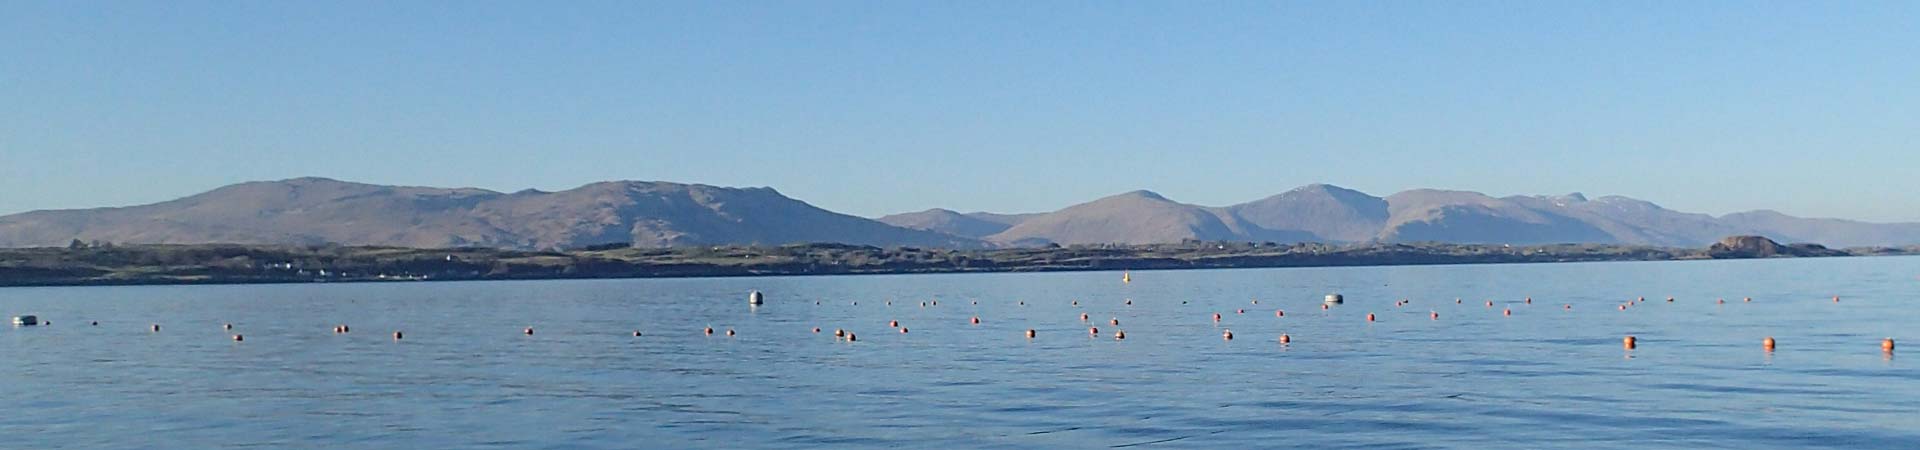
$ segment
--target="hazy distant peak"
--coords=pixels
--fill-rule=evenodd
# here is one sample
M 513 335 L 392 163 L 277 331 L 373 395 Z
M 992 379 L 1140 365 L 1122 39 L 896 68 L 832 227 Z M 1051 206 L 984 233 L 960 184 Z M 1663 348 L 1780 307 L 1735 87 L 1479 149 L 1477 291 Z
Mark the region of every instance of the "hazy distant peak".
M 1731 213 L 1723 217 L 1739 216 L 1752 217 L 1781 218 L 1793 217 L 1776 210 L 1766 209 L 1758 209 L 1754 210 Z
M 1133 198 L 1161 201 L 1172 201 L 1155 192 L 1148 190 L 1135 190 L 1108 197 L 1108 199 Z
M 1558 197 L 1558 199 L 1566 202 L 1573 203 L 1585 202 L 1589 201 L 1586 196 L 1579 192 L 1572 192 Z

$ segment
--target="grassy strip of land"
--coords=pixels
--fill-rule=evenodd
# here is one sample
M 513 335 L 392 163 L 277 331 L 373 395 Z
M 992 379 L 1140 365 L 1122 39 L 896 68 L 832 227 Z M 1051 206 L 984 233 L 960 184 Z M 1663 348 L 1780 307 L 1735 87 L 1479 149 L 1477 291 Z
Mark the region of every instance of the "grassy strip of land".
M 1717 245 L 1706 250 L 1637 246 L 1582 244 L 1523 246 L 1426 243 L 1380 243 L 1345 245 L 1218 242 L 1188 242 L 1179 244 L 1081 246 L 978 250 L 887 248 L 830 244 L 664 248 L 600 248 L 569 251 L 518 251 L 483 248 L 428 249 L 338 246 L 179 245 L 77 245 L 66 248 L 0 249 L 0 286 L 334 282 L 731 276 L 1172 269 L 1604 261 L 1651 261 L 1755 257 L 1844 256 L 1920 254 L 1920 247 L 1831 250 L 1816 246 L 1797 245 L 1755 250 Z

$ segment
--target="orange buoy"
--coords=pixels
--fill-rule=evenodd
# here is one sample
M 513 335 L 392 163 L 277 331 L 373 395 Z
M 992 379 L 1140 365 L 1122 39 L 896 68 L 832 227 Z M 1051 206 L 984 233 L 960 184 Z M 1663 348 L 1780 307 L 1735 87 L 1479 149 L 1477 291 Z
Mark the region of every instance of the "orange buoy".
M 1671 297 L 1671 296 L 1667 298 L 1667 302 L 1674 302 L 1674 297 Z
M 393 339 L 396 340 L 401 340 L 403 337 L 403 333 L 400 331 L 396 331 L 393 335 Z
M 1366 315 L 1367 321 L 1372 322 L 1376 320 L 1376 316 L 1372 313 L 1370 313 Z
M 1776 342 L 1774 338 L 1769 336 L 1769 337 L 1764 338 L 1762 343 L 1765 350 L 1770 352 L 1774 350 L 1776 346 Z
M 1290 343 L 1290 336 L 1287 334 L 1282 334 L 1279 338 L 1279 342 L 1283 344 Z
M 1080 319 L 1084 322 L 1089 320 L 1089 316 L 1087 313 L 1083 313 L 1080 315 Z
M 1623 338 L 1623 347 L 1628 350 L 1635 349 L 1637 345 L 1637 339 L 1633 336 L 1630 335 Z
M 524 329 L 524 334 L 528 335 L 532 335 L 534 334 L 534 330 L 532 327 L 528 327 Z
M 1079 304 L 1077 300 L 1075 300 L 1071 302 L 1073 306 L 1078 306 Z
M 1456 298 L 1456 304 L 1461 304 L 1462 302 L 1462 300 L 1460 298 Z
M 1125 339 L 1125 334 L 1123 330 L 1117 330 L 1114 335 L 1116 340 L 1121 340 Z
M 1327 310 L 1331 308 L 1330 307 L 1328 304 L 1324 304 L 1324 302 L 1321 306 L 1323 310 Z
M 350 333 L 350 326 L 344 324 L 340 326 L 340 329 L 342 333 Z
M 889 327 L 891 327 L 898 328 L 899 326 L 897 320 L 891 320 L 889 323 Z
M 1244 309 L 1238 309 L 1237 312 L 1237 314 L 1244 314 Z
M 154 332 L 159 332 L 161 327 L 157 324 L 153 324 L 152 326 L 151 324 L 151 331 Z
M 1485 303 L 1486 308 L 1487 307 L 1491 307 L 1494 306 L 1494 303 L 1490 300 Z
M 1891 338 L 1887 338 L 1883 340 L 1881 346 L 1883 351 L 1892 352 L 1895 348 L 1895 341 Z
M 1090 335 L 1095 336 L 1099 335 L 1099 331 L 1097 327 L 1090 327 L 1089 330 Z
M 636 330 L 632 332 L 633 337 L 640 337 L 642 336 L 642 332 L 637 330 Z M 818 329 L 814 330 L 817 334 L 818 330 Z
M 714 331 L 712 327 L 706 327 L 704 330 L 704 334 L 709 335 L 713 335 Z
M 933 300 L 928 303 L 932 306 L 937 306 L 938 304 L 937 300 Z
M 1124 302 L 1126 306 L 1127 305 L 1132 305 L 1133 303 L 1133 301 L 1129 299 L 1128 299 Z
M 1623 304 L 1624 305 L 1619 305 L 1618 308 L 1619 310 L 1624 311 L 1627 309 L 1627 306 Z
M 1258 304 L 1258 300 L 1257 299 L 1253 299 L 1252 301 L 1251 299 L 1251 304 Z
M 1437 310 L 1436 312 L 1430 312 L 1430 318 L 1433 320 L 1437 320 L 1438 318 Z
M 906 334 L 910 331 L 908 329 L 903 327 L 904 328 L 900 328 L 900 333 L 902 334 Z
M 1277 317 L 1284 317 L 1285 315 L 1283 310 L 1276 310 L 1275 315 Z
M 224 325 L 224 329 L 227 330 L 231 330 L 233 327 L 231 323 L 228 323 Z
M 1725 304 L 1725 303 L 1724 299 L 1717 299 L 1716 304 Z
M 1837 303 L 1840 302 L 1840 297 L 1838 296 L 1834 296 L 1833 298 L 1833 302 Z
M 856 336 L 852 333 L 848 333 L 846 336 L 846 340 L 850 342 L 857 341 L 857 340 Z
M 1224 340 L 1232 340 L 1233 338 L 1233 333 L 1229 330 L 1225 330 L 1222 336 Z
M 821 332 L 821 329 L 818 327 L 814 327 L 812 330 L 813 333 L 817 333 L 816 334 Z
M 971 323 L 976 325 L 980 323 L 980 318 L 976 316 L 972 317 L 970 321 Z
M 234 334 L 236 335 L 233 335 L 232 339 L 237 342 L 244 341 L 244 339 L 243 335 L 238 334 Z
M 1639 297 L 1634 301 L 1639 302 L 1643 301 L 1645 300 L 1644 296 L 1640 297 Z
M 1026 337 L 1030 339 L 1036 337 L 1036 332 L 1034 329 L 1030 329 L 1026 331 Z
M 735 330 L 729 328 L 726 333 L 727 336 L 735 336 Z
M 833 335 L 837 338 L 841 338 L 845 336 L 846 332 L 842 329 L 836 329 Z
M 1213 316 L 1213 321 L 1217 322 L 1221 321 L 1222 317 L 1219 313 L 1214 313 Z
M 1508 308 L 1503 310 L 1503 315 L 1507 316 L 1511 316 L 1512 315 L 1511 310 L 1512 309 Z
M 1110 319 L 1110 324 L 1116 326 L 1120 325 L 1117 319 L 1117 318 L 1114 318 Z
M 1743 300 L 1743 302 L 1750 302 L 1752 301 L 1751 297 L 1744 297 Z
M 1525 303 L 1528 304 L 1532 304 L 1533 302 L 1530 296 L 1525 298 Z

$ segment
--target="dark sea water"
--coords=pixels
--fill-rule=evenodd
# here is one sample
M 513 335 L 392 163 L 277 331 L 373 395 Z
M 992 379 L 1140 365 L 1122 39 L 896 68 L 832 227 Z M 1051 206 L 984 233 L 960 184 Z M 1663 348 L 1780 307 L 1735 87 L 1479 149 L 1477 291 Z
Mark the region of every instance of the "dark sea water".
M 568 281 L 0 289 L 0 315 L 39 314 L 51 326 L 0 329 L 0 448 L 202 448 L 217 447 L 436 448 L 1676 448 L 1920 448 L 1920 374 L 1908 353 L 1920 351 L 1920 257 L 1134 272 L 1126 285 L 1119 272 Z M 1881 352 L 1886 337 L 1910 339 L 1909 350 Z M 1322 296 L 1342 292 L 1348 303 L 1322 311 Z M 746 292 L 764 290 L 768 304 L 750 309 Z M 835 327 L 856 332 L 858 342 L 835 341 Z M 1638 336 L 1638 350 L 1622 349 L 1625 335 Z M 1647 301 L 1622 312 L 1617 306 L 1643 295 Z M 1767 335 L 1779 340 L 1777 352 L 1761 349 Z M 1101 330 L 1092 338 L 1082 312 Z

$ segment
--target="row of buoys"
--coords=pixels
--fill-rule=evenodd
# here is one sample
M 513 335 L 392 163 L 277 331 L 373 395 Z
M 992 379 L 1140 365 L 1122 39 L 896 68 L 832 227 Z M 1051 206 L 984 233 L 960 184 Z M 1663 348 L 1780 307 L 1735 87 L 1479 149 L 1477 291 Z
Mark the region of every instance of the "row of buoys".
M 1762 346 L 1765 351 L 1772 352 L 1777 348 L 1777 340 L 1773 337 L 1769 336 L 1762 339 Z M 1623 348 L 1630 350 L 1637 348 L 1637 337 L 1630 335 L 1623 337 Z M 1895 350 L 1895 341 L 1891 338 L 1884 338 L 1881 344 L 1882 351 L 1891 352 Z

